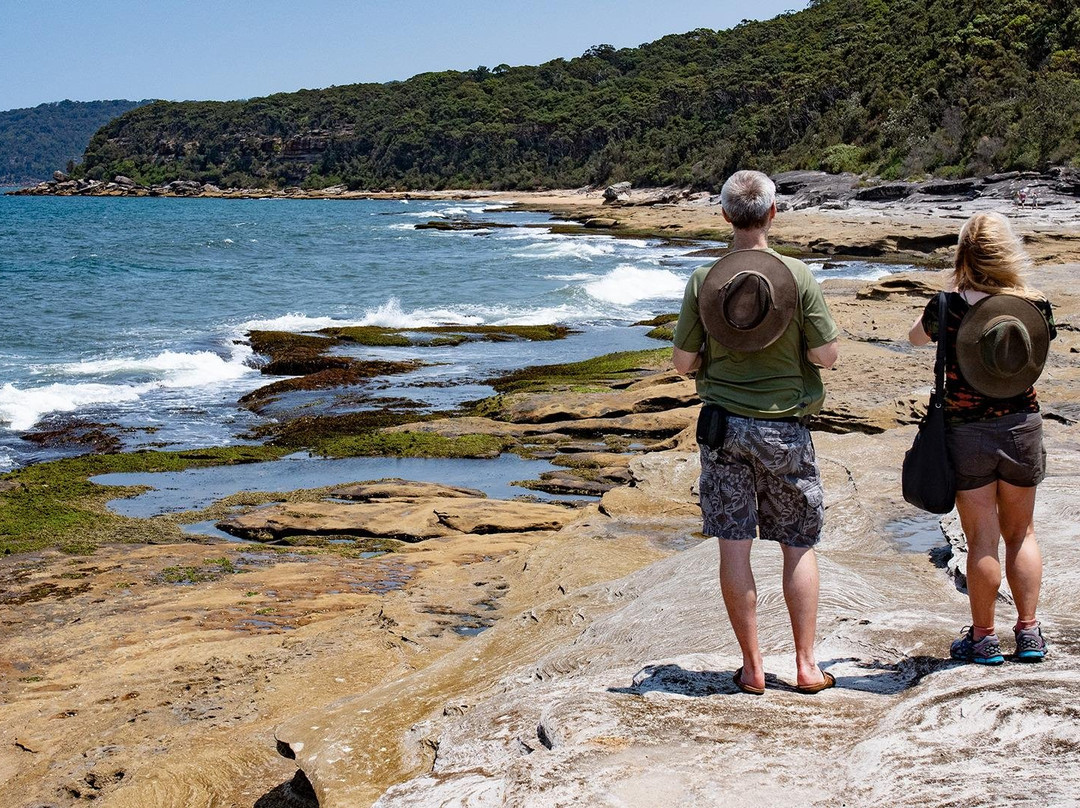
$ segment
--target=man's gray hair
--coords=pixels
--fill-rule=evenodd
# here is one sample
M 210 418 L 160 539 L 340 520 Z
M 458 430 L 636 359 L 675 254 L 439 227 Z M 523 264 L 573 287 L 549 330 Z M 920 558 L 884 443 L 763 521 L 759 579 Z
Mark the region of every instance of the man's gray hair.
M 734 227 L 740 229 L 758 229 L 768 224 L 768 214 L 775 201 L 776 188 L 774 182 L 762 172 L 750 170 L 741 170 L 732 175 L 724 184 L 721 191 L 721 203 L 724 211 Z

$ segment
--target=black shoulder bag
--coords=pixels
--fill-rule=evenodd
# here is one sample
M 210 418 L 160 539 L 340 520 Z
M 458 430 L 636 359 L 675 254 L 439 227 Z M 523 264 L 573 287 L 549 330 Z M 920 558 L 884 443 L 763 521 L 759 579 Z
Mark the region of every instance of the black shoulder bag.
M 942 514 L 951 511 L 955 504 L 955 475 L 947 450 L 944 408 L 945 384 L 947 294 L 942 292 L 939 299 L 937 351 L 935 365 L 935 387 L 928 404 L 927 411 L 910 450 L 906 453 L 902 468 L 902 487 L 904 499 L 911 504 L 930 513 Z

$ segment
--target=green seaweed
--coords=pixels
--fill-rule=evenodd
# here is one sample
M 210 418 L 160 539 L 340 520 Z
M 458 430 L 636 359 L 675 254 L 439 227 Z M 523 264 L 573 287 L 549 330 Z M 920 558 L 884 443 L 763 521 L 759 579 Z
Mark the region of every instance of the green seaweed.
M 103 486 L 89 481 L 90 477 L 107 473 L 177 471 L 195 467 L 254 462 L 279 458 L 288 452 L 278 447 L 235 446 L 178 452 L 145 451 L 106 455 L 89 455 L 37 464 L 0 476 L 0 480 L 11 480 L 21 484 L 11 490 L 0 492 L 0 553 L 7 554 L 33 551 L 52 546 L 72 555 L 90 555 L 98 545 L 107 542 L 150 542 L 177 541 L 183 538 L 177 526 L 161 520 L 122 517 L 107 510 L 106 502 L 112 499 L 136 495 L 145 489 L 138 487 Z
M 323 334 L 341 341 L 376 347 L 408 347 L 415 344 L 413 340 L 401 334 L 397 330 L 378 326 L 351 326 L 320 329 L 319 333 Z
M 639 326 L 656 326 L 665 325 L 677 321 L 679 317 L 679 313 L 665 313 L 649 319 L 636 322 L 632 325 Z
M 484 434 L 473 434 L 449 437 L 429 432 L 406 432 L 371 432 L 358 435 L 333 437 L 322 442 L 312 450 L 319 454 L 332 457 L 367 456 L 440 458 L 489 458 L 497 456 L 513 443 L 507 438 Z
M 671 348 L 654 349 L 613 353 L 578 362 L 527 367 L 501 376 L 489 382 L 498 393 L 539 392 L 616 382 L 641 375 L 645 372 L 659 369 L 670 362 Z M 474 406 L 474 415 L 485 409 L 484 402 Z
M 674 335 L 674 328 L 669 325 L 659 325 L 646 333 L 646 337 L 669 342 L 673 341 Z

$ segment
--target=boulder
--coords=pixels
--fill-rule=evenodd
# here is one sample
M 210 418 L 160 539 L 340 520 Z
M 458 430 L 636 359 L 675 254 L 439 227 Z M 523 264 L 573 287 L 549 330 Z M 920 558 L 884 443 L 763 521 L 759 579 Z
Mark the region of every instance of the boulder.
M 53 172 L 52 177 L 54 181 L 59 182 L 65 182 L 70 178 L 63 172 L 58 170 Z
M 618 220 L 611 218 L 601 218 L 600 217 L 587 219 L 584 224 L 584 227 L 591 229 L 607 229 L 616 227 L 618 224 Z
M 603 191 L 603 198 L 605 203 L 610 203 L 622 200 L 628 198 L 632 185 L 628 182 L 620 182 L 609 186 Z
M 113 180 L 115 184 L 123 188 L 131 188 L 135 187 L 137 183 L 129 177 L 122 175 L 116 175 Z

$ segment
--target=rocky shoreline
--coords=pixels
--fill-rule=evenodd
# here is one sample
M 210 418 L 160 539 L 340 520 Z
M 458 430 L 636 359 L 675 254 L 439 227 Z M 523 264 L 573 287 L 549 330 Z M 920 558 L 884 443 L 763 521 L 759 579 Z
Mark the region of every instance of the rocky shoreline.
M 775 245 L 799 255 L 861 258 L 944 266 L 963 220 L 977 210 L 996 209 L 1011 217 L 1037 263 L 1080 262 L 1080 169 L 1060 166 L 1041 172 L 1009 172 L 973 178 L 889 182 L 850 174 L 833 175 L 818 171 L 791 171 L 776 175 L 780 213 L 771 236 Z M 282 189 L 225 189 L 189 180 L 146 186 L 120 175 L 109 181 L 73 179 L 57 171 L 53 179 L 8 194 L 38 196 L 167 197 L 239 199 L 320 199 L 359 200 L 382 199 L 466 200 L 509 203 L 518 209 L 552 213 L 560 219 L 578 223 L 569 231 L 598 230 L 615 236 L 726 240 L 731 232 L 720 214 L 718 195 L 682 188 L 631 188 L 625 183 L 605 188 L 531 192 L 455 191 L 352 191 L 343 185 L 315 190 L 293 187 Z M 416 226 L 453 229 L 461 223 L 435 222 Z
M 1043 666 L 977 671 L 942 660 L 949 637 L 965 622 L 966 600 L 950 570 L 964 551 L 954 526 L 913 510 L 899 496 L 899 464 L 930 386 L 931 355 L 905 346 L 906 329 L 942 274 L 909 273 L 877 282 L 827 281 L 824 292 L 842 330 L 841 363 L 825 375 L 829 398 L 814 433 L 827 487 L 827 533 L 822 548 L 822 657 L 842 686 L 811 700 L 792 691 L 787 630 L 772 547 L 757 548 L 770 692 L 752 703 L 729 684 L 738 657 L 715 586 L 715 548 L 698 533 L 693 383 L 674 374 L 658 351 L 610 363 L 523 374 L 475 414 L 379 424 L 380 441 L 484 439 L 559 461 L 558 485 L 577 487 L 575 505 L 493 500 L 453 486 L 425 486 L 393 480 L 348 487 L 229 498 L 202 515 L 257 543 L 176 540 L 180 515 L 110 527 L 107 543 L 80 551 L 51 548 L 0 560 L 0 785 L 23 806 L 256 806 L 426 806 L 453 799 L 477 805 L 721 803 L 747 795 L 773 805 L 933 803 L 947 779 L 961 800 L 979 804 L 986 782 L 1002 800 L 1025 802 L 1024 782 L 1038 775 L 1041 801 L 1068 801 L 1080 785 L 1074 703 L 1080 687 L 1076 586 L 1080 436 L 1080 303 L 1074 263 L 1036 268 L 1032 281 L 1054 301 L 1060 330 L 1040 386 L 1052 475 L 1040 490 L 1038 525 L 1047 563 L 1043 616 L 1056 653 Z M 512 200 L 583 222 L 603 216 L 607 232 L 721 233 L 716 205 L 707 197 L 636 205 L 633 190 L 619 203 L 577 193 Z M 805 249 L 826 231 L 812 222 L 850 220 L 862 239 L 952 231 L 958 222 L 925 213 L 893 215 L 863 200 L 845 210 L 791 209 L 777 223 L 778 236 Z M 342 369 L 320 365 L 321 350 L 339 333 L 316 343 L 275 342 L 269 360 L 303 362 L 309 376 Z M 1012 212 L 1048 251 L 1072 249 L 1025 210 Z M 31 477 L 0 490 L 1 497 L 31 498 L 64 486 Z M 898 536 L 921 531 L 922 552 L 903 552 Z M 922 255 L 936 262 L 948 251 L 943 244 Z M 1075 234 L 1064 214 L 1052 227 Z M 993 749 L 980 740 L 994 726 Z M 970 775 L 955 786 L 958 764 Z

